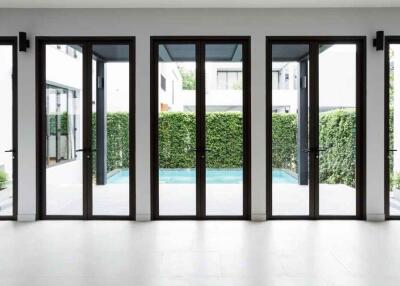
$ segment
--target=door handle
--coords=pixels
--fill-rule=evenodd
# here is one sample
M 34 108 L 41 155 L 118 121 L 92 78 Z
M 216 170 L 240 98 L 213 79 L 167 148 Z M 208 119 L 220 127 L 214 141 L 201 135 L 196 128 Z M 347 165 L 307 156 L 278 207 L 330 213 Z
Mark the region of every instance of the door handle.
M 74 151 L 76 152 L 97 152 L 97 149 L 85 148 L 81 149 L 78 149 Z
M 389 149 L 386 151 L 393 152 L 397 152 L 397 149 Z
M 6 150 L 3 152 L 8 153 L 13 153 L 16 151 L 13 149 L 9 149 L 11 150 Z

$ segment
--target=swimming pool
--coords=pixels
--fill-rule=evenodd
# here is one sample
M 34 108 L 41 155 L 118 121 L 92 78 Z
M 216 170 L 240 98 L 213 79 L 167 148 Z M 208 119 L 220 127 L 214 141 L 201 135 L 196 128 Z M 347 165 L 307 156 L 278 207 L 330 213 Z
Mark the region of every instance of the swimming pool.
M 241 184 L 243 181 L 243 174 L 242 169 L 206 169 L 206 182 L 210 184 Z M 160 169 L 159 174 L 159 182 L 162 184 L 195 184 L 196 179 L 195 169 Z M 273 183 L 283 183 L 294 184 L 297 182 L 295 177 L 280 169 L 273 169 Z M 107 178 L 109 184 L 127 184 L 129 180 L 129 174 L 128 170 L 123 170 Z

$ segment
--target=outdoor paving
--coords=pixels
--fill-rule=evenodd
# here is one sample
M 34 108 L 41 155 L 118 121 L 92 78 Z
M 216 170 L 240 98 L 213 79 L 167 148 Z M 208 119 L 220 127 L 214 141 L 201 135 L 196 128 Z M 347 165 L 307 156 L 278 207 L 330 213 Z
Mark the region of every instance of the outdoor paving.
M 69 163 L 47 169 L 47 215 L 82 215 L 83 206 L 82 193 L 82 170 L 81 161 L 77 160 Z M 159 215 L 195 215 L 196 205 L 195 184 L 180 184 L 160 183 L 159 188 Z M 241 215 L 243 211 L 243 197 L 242 184 L 220 184 L 207 184 L 206 199 L 206 215 Z M 93 185 L 93 215 L 129 215 L 129 184 L 118 183 L 120 184 L 110 184 L 103 186 Z M 308 215 L 309 201 L 308 187 L 291 183 L 274 183 L 273 188 L 273 215 Z M 356 198 L 355 189 L 342 184 L 320 184 L 320 203 L 319 207 L 321 215 L 355 215 Z M 400 201 L 391 198 L 391 214 L 400 214 Z M 0 205 L 5 205 L 4 201 L 0 198 Z M 3 209 L 0 215 L 6 212 L 7 208 Z M 6 199 L 11 203 L 11 198 Z
M 241 184 L 209 184 L 207 191 L 207 215 L 242 215 L 243 197 Z M 188 184 L 160 184 L 160 215 L 195 215 L 195 186 Z M 307 186 L 299 186 L 295 184 L 273 184 L 273 215 L 308 215 L 308 193 Z M 127 215 L 129 198 L 128 185 L 124 184 L 110 184 L 106 186 L 95 186 L 93 200 L 94 214 Z M 47 208 L 48 214 L 82 214 L 82 185 L 77 185 L 67 184 L 63 185 L 48 185 Z M 321 214 L 355 215 L 355 190 L 344 185 L 329 185 L 321 184 L 320 189 L 320 210 Z

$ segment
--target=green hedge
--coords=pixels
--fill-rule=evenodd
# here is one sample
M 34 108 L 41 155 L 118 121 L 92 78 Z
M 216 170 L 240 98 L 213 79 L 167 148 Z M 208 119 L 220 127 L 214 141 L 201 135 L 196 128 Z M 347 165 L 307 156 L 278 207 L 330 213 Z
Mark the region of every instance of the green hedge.
M 272 144 L 273 148 L 272 157 L 272 166 L 275 168 L 287 169 L 296 172 L 296 149 L 297 143 L 296 138 L 297 122 L 297 118 L 296 114 L 290 113 L 273 113 L 272 118 Z
M 321 183 L 355 185 L 356 141 L 356 116 L 354 110 L 336 110 L 320 113 L 319 122 L 319 144 L 321 149 L 328 149 L 320 154 L 320 170 L 319 174 Z M 273 163 L 273 167 L 287 169 L 296 172 L 297 166 L 296 150 L 297 142 L 296 136 L 297 128 L 297 118 L 296 114 L 291 114 L 275 113 L 272 117 L 273 129 L 272 127 L 273 153 L 272 157 Z
M 195 167 L 195 157 L 196 153 L 192 151 L 196 145 L 196 135 L 195 114 L 192 112 L 162 112 L 159 116 L 159 163 L 161 168 L 191 168 Z M 242 166 L 242 136 L 242 116 L 240 112 L 213 112 L 206 114 L 206 148 L 211 150 L 207 152 L 207 167 L 212 168 L 234 168 Z
M 354 110 L 336 110 L 320 113 L 320 147 L 329 149 L 321 154 L 320 161 L 320 181 L 324 183 L 342 183 L 351 186 L 355 186 L 356 139 L 356 118 Z M 196 137 L 195 114 L 191 112 L 162 112 L 159 116 L 159 163 L 161 168 L 195 168 L 195 154 L 193 150 L 196 145 Z M 238 112 L 213 112 L 206 114 L 206 127 L 207 149 L 207 168 L 235 168 L 243 166 L 242 113 Z M 296 172 L 297 120 L 297 114 L 275 113 L 271 116 L 273 125 L 272 131 L 273 151 L 272 159 L 273 167 L 287 169 Z M 109 171 L 118 168 L 128 168 L 129 139 L 128 124 L 129 117 L 128 113 L 108 113 L 107 118 L 108 161 L 107 166 Z M 66 116 L 62 116 L 62 133 L 66 132 L 67 121 Z M 93 119 L 93 136 L 95 137 L 95 113 Z
M 107 114 L 107 168 L 108 172 L 116 169 L 125 168 L 129 168 L 129 113 L 125 112 L 113 112 Z M 96 114 L 93 114 L 92 119 L 92 135 L 93 149 L 96 149 Z M 95 156 L 94 159 L 94 164 L 93 169 L 95 169 Z
M 328 150 L 321 153 L 320 160 L 320 181 L 326 183 L 334 184 L 339 183 L 345 184 L 351 186 L 355 186 L 356 154 L 356 115 L 354 110 L 338 110 L 334 111 L 326 112 L 320 114 L 320 129 L 319 127 L 320 148 L 325 148 Z

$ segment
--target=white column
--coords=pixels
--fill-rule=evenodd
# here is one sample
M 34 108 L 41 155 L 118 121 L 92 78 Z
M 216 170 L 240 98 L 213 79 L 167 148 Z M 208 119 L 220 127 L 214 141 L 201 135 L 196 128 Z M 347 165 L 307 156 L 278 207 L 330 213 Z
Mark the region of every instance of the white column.
M 18 221 L 33 221 L 36 217 L 36 126 L 35 101 L 36 97 L 35 92 L 35 76 L 31 76 L 35 74 L 35 54 L 34 39 L 31 37 L 31 47 L 26 53 L 18 52 Z
M 150 37 L 145 34 L 136 35 L 136 171 L 136 220 L 141 221 L 147 221 L 151 219 L 151 208 L 150 195 L 151 191 L 150 178 L 150 121 Z
M 251 206 L 251 216 L 252 220 L 266 220 L 266 122 L 265 111 L 266 103 L 266 93 L 265 70 L 266 63 L 265 50 L 265 35 L 252 36 L 251 43 L 251 128 L 251 162 L 251 187 L 252 193 Z
M 384 55 L 383 51 L 376 51 L 372 44 L 373 32 L 366 42 L 367 48 L 367 65 L 368 63 L 366 86 L 367 84 L 366 125 L 366 162 L 367 166 L 366 171 L 366 176 L 367 220 L 380 221 L 384 220 L 384 71 Z

